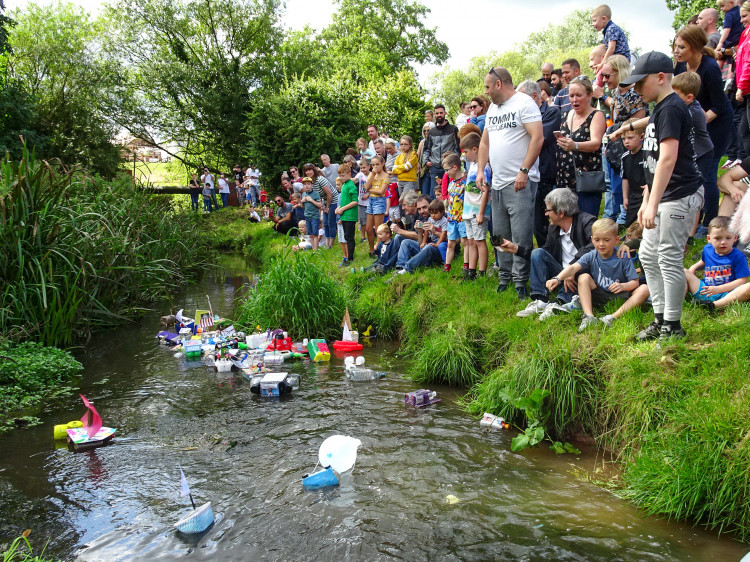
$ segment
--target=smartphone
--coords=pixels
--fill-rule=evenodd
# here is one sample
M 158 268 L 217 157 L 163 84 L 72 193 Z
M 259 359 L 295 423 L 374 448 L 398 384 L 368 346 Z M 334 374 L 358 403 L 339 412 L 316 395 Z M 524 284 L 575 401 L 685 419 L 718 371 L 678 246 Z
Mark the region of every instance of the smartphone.
M 558 131 L 553 131 L 553 135 L 554 135 L 556 139 L 563 137 L 563 135 L 561 131 L 557 130 Z
M 491 245 L 499 250 L 503 251 L 505 251 L 500 248 L 501 246 L 504 242 L 504 238 L 500 235 L 491 235 L 490 239 L 491 243 Z

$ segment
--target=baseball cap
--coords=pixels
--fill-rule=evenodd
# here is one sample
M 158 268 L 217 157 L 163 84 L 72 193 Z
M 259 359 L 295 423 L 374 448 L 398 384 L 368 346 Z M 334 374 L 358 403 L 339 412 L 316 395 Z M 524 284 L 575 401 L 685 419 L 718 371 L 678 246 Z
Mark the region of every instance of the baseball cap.
M 630 77 L 622 81 L 620 85 L 624 86 L 633 84 L 643 79 L 650 74 L 656 74 L 661 72 L 671 74 L 674 72 L 674 66 L 672 61 L 666 54 L 656 51 L 651 51 L 638 58 L 633 65 Z

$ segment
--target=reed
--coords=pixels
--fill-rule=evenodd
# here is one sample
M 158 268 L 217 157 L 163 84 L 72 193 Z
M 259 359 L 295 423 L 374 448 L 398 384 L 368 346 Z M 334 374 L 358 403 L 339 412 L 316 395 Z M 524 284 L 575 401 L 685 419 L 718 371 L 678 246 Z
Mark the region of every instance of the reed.
M 14 340 L 31 339 L 49 345 L 67 347 L 96 328 L 120 323 L 140 314 L 145 306 L 154 302 L 171 287 L 188 281 L 190 273 L 205 264 L 206 248 L 200 241 L 199 223 L 196 218 L 174 212 L 167 197 L 147 194 L 128 179 L 106 182 L 86 176 L 82 171 L 56 168 L 38 159 L 24 147 L 22 160 L 13 162 L 8 154 L 0 164 L 0 276 L 3 282 L 0 294 L 0 333 Z

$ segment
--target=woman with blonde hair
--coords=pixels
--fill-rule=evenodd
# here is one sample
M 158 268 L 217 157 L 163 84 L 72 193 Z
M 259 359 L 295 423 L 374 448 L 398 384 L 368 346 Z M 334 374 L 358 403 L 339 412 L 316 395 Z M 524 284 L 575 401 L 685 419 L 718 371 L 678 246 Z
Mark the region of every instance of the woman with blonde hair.
M 688 25 L 677 32 L 673 45 L 675 63 L 674 75 L 687 71 L 697 72 L 701 79 L 701 87 L 696 99 L 700 104 L 705 113 L 708 133 L 714 146 L 714 157 L 710 167 L 704 175 L 704 211 L 702 226 L 698 229 L 697 234 L 705 236 L 709 222 L 718 214 L 719 194 L 717 183 L 717 173 L 720 160 L 725 153 L 730 139 L 728 132 L 734 126 L 732 109 L 724 90 L 724 82 L 718 64 L 715 59 L 713 49 L 707 46 L 708 39 L 704 30 L 696 25 Z
M 591 104 L 593 89 L 589 79 L 579 75 L 570 81 L 569 94 L 571 108 L 560 128 L 561 135 L 557 140 L 558 147 L 557 168 L 557 188 L 568 188 L 577 193 L 579 210 L 598 218 L 602 193 L 606 190 L 602 165 L 601 145 L 606 126 L 606 121 L 603 113 L 593 108 Z

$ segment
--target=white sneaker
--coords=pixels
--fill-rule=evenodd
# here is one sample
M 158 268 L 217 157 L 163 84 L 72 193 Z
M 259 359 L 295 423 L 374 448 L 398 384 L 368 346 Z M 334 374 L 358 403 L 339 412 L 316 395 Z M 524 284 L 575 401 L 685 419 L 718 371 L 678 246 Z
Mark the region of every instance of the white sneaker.
M 540 300 L 534 300 L 526 306 L 526 308 L 516 313 L 517 317 L 526 317 L 534 315 L 539 314 L 544 311 L 548 303 Z
M 605 315 L 599 319 L 607 328 L 612 327 L 616 319 L 614 316 L 610 315 Z
M 544 321 L 559 313 L 569 313 L 569 310 L 558 304 L 553 302 L 548 304 L 540 315 L 538 319 L 540 321 Z
M 579 296 L 574 294 L 571 301 L 563 306 L 567 312 L 571 312 L 575 310 L 582 310 L 582 305 L 581 307 Z
M 583 319 L 579 327 L 579 332 L 582 332 L 588 328 L 596 325 L 601 322 L 594 316 L 590 315 L 584 315 Z

